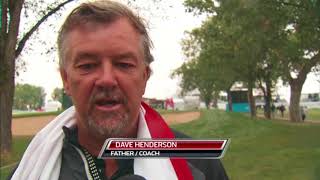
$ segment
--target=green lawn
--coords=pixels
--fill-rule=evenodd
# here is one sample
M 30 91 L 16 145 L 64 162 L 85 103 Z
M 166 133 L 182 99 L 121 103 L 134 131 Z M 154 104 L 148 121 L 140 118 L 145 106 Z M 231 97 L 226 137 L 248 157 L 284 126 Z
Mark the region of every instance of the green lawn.
M 22 136 L 15 136 L 13 140 L 13 151 L 10 157 L 5 157 L 1 156 L 1 160 L 0 178 L 2 180 L 6 179 L 6 178 L 15 166 L 16 165 L 15 163 L 19 161 L 22 156 L 32 137 Z
M 58 115 L 62 112 L 60 111 L 53 111 L 49 112 L 25 112 L 15 113 L 11 116 L 14 118 L 21 118 L 30 117 L 43 116 L 54 115 Z
M 318 108 L 311 108 L 306 110 L 306 120 L 319 121 L 320 121 L 320 109 Z M 289 118 L 289 112 L 287 108 L 286 111 L 284 113 L 284 118 L 290 119 Z M 275 113 L 275 118 L 274 116 L 275 120 L 277 118 L 281 118 L 281 115 L 279 111 L 278 111 L 276 112 Z M 261 115 L 263 115 L 263 110 L 258 110 L 257 113 Z
M 227 113 L 223 111 L 215 110 L 203 111 L 200 119 L 189 123 L 171 126 L 195 138 L 231 138 L 231 141 L 223 159 L 222 160 L 230 179 L 235 180 L 302 180 L 316 180 L 320 179 L 320 142 L 319 138 L 320 128 L 320 124 L 300 124 L 281 121 L 260 120 L 250 119 L 247 114 L 235 113 Z M 18 161 L 22 153 L 29 142 L 30 137 L 15 137 L 13 146 L 14 152 L 12 157 L 5 159 L 1 158 L 1 166 L 3 166 Z M 11 168 L 0 169 L 1 179 L 5 179 Z
M 313 180 L 320 179 L 320 142 L 319 138 L 320 128 L 320 124 L 299 124 L 280 121 L 260 120 L 250 119 L 247 115 L 239 113 L 228 113 L 217 110 L 203 111 L 200 120 L 185 124 L 176 125 L 172 127 L 196 138 L 231 138 L 231 141 L 223 159 L 222 160 L 229 176 L 233 180 L 262 180 Z
M 318 108 L 314 108 L 312 109 L 308 109 L 306 112 L 307 116 L 306 119 L 309 120 L 320 121 L 320 109 Z
M 200 111 L 198 109 L 184 110 L 170 110 L 160 109 L 156 109 L 157 112 L 162 115 L 164 114 L 175 113 L 182 113 L 189 112 Z

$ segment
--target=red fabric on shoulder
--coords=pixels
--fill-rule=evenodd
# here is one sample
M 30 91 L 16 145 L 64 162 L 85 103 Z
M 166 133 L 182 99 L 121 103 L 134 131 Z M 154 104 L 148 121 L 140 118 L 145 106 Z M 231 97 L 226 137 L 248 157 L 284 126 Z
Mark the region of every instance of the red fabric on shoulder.
M 141 104 L 146 111 L 145 115 L 145 119 L 152 138 L 155 139 L 161 138 L 164 139 L 168 139 L 175 138 L 174 134 L 161 116 L 154 110 L 145 103 L 143 101 Z M 193 177 L 190 169 L 188 165 L 186 160 L 183 158 L 176 159 L 170 158 L 170 160 L 173 166 L 177 176 L 179 180 L 193 180 Z

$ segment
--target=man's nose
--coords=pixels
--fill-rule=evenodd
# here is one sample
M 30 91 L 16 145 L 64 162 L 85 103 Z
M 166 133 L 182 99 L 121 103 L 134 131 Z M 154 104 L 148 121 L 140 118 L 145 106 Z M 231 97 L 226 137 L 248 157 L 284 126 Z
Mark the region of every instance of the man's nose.
M 100 70 L 100 74 L 99 72 L 96 82 L 96 85 L 103 88 L 108 87 L 108 88 L 115 87 L 117 85 L 117 81 L 114 69 L 111 63 L 107 62 L 109 63 L 102 63 Z

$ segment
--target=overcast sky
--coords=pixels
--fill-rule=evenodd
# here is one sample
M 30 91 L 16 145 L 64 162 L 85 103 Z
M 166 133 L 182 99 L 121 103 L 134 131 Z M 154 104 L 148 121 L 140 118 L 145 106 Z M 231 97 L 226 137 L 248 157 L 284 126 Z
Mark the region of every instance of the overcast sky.
M 149 23 L 150 29 L 150 36 L 154 43 L 154 48 L 153 53 L 155 60 L 151 65 L 153 73 L 148 82 L 146 92 L 144 96 L 150 98 L 158 98 L 162 99 L 176 96 L 179 88 L 179 84 L 178 79 L 171 79 L 170 75 L 174 69 L 178 68 L 183 63 L 184 59 L 182 53 L 180 44 L 181 40 L 184 36 L 184 32 L 200 25 L 202 21 L 203 17 L 197 17 L 190 13 L 186 13 L 182 4 L 182 1 L 163 0 L 161 4 L 162 8 L 151 9 L 152 13 L 151 14 L 140 12 L 140 13 L 144 14 Z M 53 55 L 49 56 L 41 55 L 44 50 L 42 46 L 34 40 L 32 45 L 38 47 L 34 51 L 27 53 L 29 54 L 22 57 L 26 63 L 26 72 L 21 72 L 16 82 L 23 83 L 27 83 L 44 87 L 47 94 L 47 99 L 51 98 L 51 94 L 54 88 L 63 86 L 58 71 L 58 62 L 52 60 L 57 58 Z M 318 82 L 316 81 L 317 77 L 310 75 L 303 88 L 303 93 L 310 93 L 319 92 L 320 86 Z M 57 34 L 51 31 L 53 30 L 44 24 L 39 32 L 39 37 L 48 41 L 55 42 Z M 288 88 L 279 88 L 279 94 L 287 99 L 289 99 Z M 150 3 L 150 0 L 139 0 L 143 3 Z M 69 11 L 75 5 L 69 5 L 66 11 Z M 56 24 L 61 24 L 63 17 L 56 21 L 60 21 Z M 150 6 L 142 5 L 148 9 L 150 9 Z

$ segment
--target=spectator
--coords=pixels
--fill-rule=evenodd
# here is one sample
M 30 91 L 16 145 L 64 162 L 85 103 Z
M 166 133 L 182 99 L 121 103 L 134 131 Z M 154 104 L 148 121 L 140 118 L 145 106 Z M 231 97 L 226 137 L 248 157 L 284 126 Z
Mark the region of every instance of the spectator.
M 274 104 L 272 102 L 271 108 L 272 118 L 276 117 L 275 116 L 275 112 L 276 108 Z
M 284 117 L 284 112 L 286 109 L 284 105 L 282 104 L 279 108 L 280 113 L 281 111 L 281 117 Z
M 305 120 L 306 116 L 306 112 L 304 107 L 302 106 L 300 106 L 300 114 L 303 122 Z

